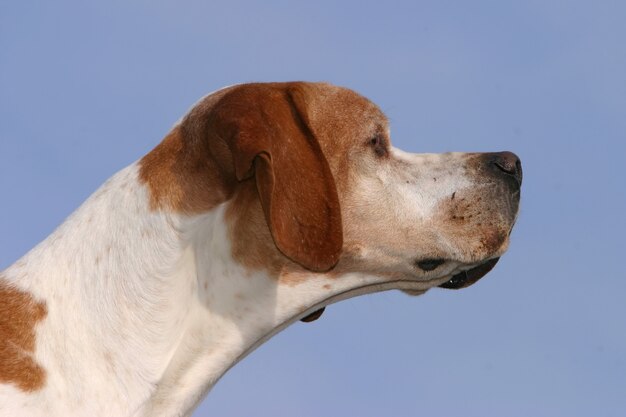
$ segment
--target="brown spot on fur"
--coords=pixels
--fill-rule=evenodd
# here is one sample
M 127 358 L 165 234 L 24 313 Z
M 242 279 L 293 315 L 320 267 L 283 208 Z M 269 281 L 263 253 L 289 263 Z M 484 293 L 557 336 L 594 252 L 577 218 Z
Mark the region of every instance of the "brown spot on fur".
M 116 367 L 115 362 L 112 355 L 110 351 L 106 350 L 103 354 L 103 358 L 107 368 L 111 373 L 115 373 L 116 371 Z
M 35 349 L 35 325 L 45 317 L 47 313 L 45 303 L 36 301 L 32 296 L 9 285 L 0 278 L 0 382 L 15 384 L 20 390 L 28 392 L 35 391 L 43 387 L 46 375 L 44 369 L 32 359 Z
M 307 281 L 310 277 L 310 271 L 300 269 L 292 268 L 287 268 L 279 275 L 278 279 L 279 283 L 284 285 L 291 286 L 296 286 L 301 284 Z

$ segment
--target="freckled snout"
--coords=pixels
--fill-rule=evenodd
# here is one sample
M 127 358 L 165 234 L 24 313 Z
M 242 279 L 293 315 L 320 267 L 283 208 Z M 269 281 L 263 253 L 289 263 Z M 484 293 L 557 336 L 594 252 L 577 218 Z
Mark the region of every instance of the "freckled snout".
M 439 286 L 443 288 L 457 289 L 466 287 L 476 282 L 491 270 L 507 247 L 510 233 L 517 217 L 523 173 L 521 162 L 518 156 L 511 152 L 503 152 L 472 154 L 470 165 L 475 185 L 461 192 L 455 192 L 445 206 L 443 219 L 444 225 L 440 227 L 445 231 L 448 240 L 457 250 L 458 259 L 471 267 L 453 275 L 450 280 Z

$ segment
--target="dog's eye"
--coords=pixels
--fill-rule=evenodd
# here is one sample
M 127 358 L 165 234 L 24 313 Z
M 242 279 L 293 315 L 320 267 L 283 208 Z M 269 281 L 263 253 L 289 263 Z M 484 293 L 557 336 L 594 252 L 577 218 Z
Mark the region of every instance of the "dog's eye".
M 373 148 L 377 156 L 382 157 L 386 155 L 387 153 L 387 149 L 385 139 L 379 134 L 374 135 L 369 141 L 369 145 Z

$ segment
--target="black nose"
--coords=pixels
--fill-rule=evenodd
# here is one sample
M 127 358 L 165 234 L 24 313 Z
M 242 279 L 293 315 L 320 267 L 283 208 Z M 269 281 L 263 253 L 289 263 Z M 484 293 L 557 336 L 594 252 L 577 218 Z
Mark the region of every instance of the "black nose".
M 522 182 L 522 168 L 520 159 L 514 153 L 507 151 L 504 152 L 492 153 L 489 157 L 488 161 L 494 168 L 506 175 L 515 179 L 520 186 Z

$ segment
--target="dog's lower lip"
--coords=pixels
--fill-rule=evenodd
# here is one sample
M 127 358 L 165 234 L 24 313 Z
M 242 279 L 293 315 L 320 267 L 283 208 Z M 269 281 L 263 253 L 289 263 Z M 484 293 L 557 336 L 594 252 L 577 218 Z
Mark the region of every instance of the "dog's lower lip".
M 459 289 L 464 288 L 473 284 L 485 275 L 495 266 L 499 259 L 499 257 L 490 260 L 478 266 L 466 271 L 464 271 L 455 275 L 448 281 L 438 286 L 438 287 L 449 289 Z

